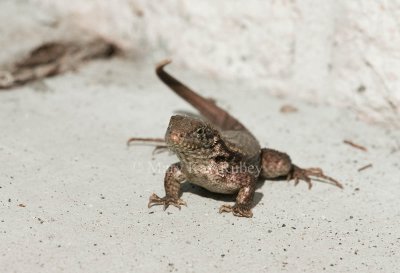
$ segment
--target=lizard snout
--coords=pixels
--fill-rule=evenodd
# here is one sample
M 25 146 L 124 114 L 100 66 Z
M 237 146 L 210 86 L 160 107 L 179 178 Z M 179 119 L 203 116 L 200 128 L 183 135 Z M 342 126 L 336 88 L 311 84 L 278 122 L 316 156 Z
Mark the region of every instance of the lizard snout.
M 181 132 L 175 132 L 171 130 L 168 130 L 166 134 L 166 139 L 167 143 L 175 144 L 179 144 L 182 141 L 183 135 Z
M 177 133 L 171 133 L 169 136 L 169 137 L 171 141 L 177 143 L 175 142 L 179 142 L 182 136 L 181 134 Z

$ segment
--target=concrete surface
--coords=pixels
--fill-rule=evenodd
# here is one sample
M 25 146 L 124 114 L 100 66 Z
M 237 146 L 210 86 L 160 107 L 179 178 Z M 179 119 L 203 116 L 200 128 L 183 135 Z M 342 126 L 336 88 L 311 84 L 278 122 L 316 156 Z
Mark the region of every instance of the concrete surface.
M 253 219 L 237 218 L 229 214 L 218 215 L 218 209 L 224 202 L 232 202 L 233 198 L 209 193 L 185 183 L 183 197 L 189 205 L 181 211 L 170 207 L 165 213 L 161 207 L 147 208 L 148 198 L 152 192 L 163 194 L 163 170 L 177 158 L 167 153 L 152 155 L 152 146 L 125 147 L 125 141 L 132 136 L 162 136 L 172 113 L 178 110 L 194 111 L 191 107 L 170 92 L 154 77 L 153 64 L 127 62 L 115 60 L 93 62 L 75 72 L 0 94 L 0 272 L 311 272 L 400 272 L 400 177 L 400 133 L 370 126 L 356 119 L 354 113 L 318 105 L 305 104 L 295 100 L 271 98 L 264 90 L 251 89 L 243 82 L 214 81 L 182 70 L 172 65 L 167 69 L 205 96 L 213 98 L 247 125 L 265 146 L 287 151 L 300 166 L 318 166 L 345 184 L 344 191 L 323 183 L 315 182 L 311 192 L 303 182 L 297 187 L 284 181 L 267 181 L 257 189 Z M 344 138 L 368 147 L 368 152 L 361 151 L 343 143 Z M 287 104 L 297 107 L 299 112 L 284 115 L 278 109 Z M 374 166 L 361 172 L 356 170 L 370 163 Z

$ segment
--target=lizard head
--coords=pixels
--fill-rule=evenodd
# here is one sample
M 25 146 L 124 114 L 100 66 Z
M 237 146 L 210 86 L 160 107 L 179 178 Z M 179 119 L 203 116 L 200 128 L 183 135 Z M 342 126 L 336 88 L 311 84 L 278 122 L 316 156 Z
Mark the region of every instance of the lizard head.
M 211 152 L 213 147 L 220 140 L 219 132 L 206 122 L 192 117 L 177 115 L 171 117 L 168 128 L 166 132 L 165 139 L 167 144 L 173 151 L 178 152 L 184 152 L 186 153 L 191 152 L 195 153 L 199 152 L 203 154 L 207 153 L 207 150 Z

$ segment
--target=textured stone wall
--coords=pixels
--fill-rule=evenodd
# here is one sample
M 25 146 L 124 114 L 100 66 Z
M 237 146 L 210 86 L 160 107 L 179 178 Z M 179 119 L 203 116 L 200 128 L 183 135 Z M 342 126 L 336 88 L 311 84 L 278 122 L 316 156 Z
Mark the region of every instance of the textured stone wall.
M 400 1 L 352 0 L 252 1 L 172 0 L 168 1 L 126 0 L 111 1 L 107 0 L 84 1 L 74 0 L 30 0 L 36 5 L 44 9 L 58 20 L 63 20 L 104 36 L 128 50 L 137 58 L 147 58 L 155 62 L 166 56 L 173 57 L 175 64 L 218 79 L 248 81 L 250 88 L 259 88 L 278 95 L 290 97 L 296 96 L 317 103 L 328 103 L 349 108 L 357 112 L 362 118 L 392 126 L 400 125 Z

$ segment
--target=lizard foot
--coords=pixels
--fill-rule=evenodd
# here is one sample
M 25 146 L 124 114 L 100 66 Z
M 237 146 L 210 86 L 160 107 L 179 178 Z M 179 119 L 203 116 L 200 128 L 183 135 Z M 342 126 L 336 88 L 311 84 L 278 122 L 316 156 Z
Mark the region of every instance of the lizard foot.
M 219 213 L 228 212 L 232 212 L 234 216 L 251 218 L 253 215 L 252 211 L 251 210 L 248 206 L 235 204 L 236 205 L 230 206 L 232 205 L 222 205 L 219 210 Z
M 308 185 L 308 188 L 311 189 L 312 185 L 310 176 L 313 176 L 319 178 L 325 179 L 332 183 L 334 185 L 342 189 L 343 187 L 341 183 L 330 177 L 325 175 L 322 170 L 323 169 L 317 168 L 311 168 L 303 169 L 295 165 L 293 165 L 293 167 L 292 171 L 288 174 L 287 178 L 288 182 L 289 180 L 294 179 L 295 181 L 295 186 L 297 186 L 301 180 L 305 181 Z
M 172 205 L 180 209 L 181 209 L 181 205 L 187 206 L 186 202 L 181 199 L 177 198 L 167 197 L 168 196 L 161 198 L 157 196 L 157 195 L 153 193 L 150 197 L 149 199 L 148 208 L 150 208 L 155 205 L 163 205 L 165 210 L 170 206 L 168 205 Z

